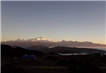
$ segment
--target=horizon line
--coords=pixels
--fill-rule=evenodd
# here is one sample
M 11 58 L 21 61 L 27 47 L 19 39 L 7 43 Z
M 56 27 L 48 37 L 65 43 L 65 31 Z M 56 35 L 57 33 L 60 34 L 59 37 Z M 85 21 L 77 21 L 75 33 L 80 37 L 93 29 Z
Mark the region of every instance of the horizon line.
M 58 40 L 53 40 L 45 38 L 46 39 L 49 40 L 53 41 L 54 42 L 58 42 L 65 41 L 69 42 L 67 41 L 78 42 L 90 42 L 95 44 L 99 44 L 106 45 L 105 41 L 104 43 L 101 43 L 89 41 L 85 40 L 87 41 L 83 41 L 73 40 L 64 40 L 66 39 Z M 1 42 L 5 42 L 12 41 L 16 41 L 18 39 L 13 40 L 7 40 L 5 41 L 1 39 Z M 39 38 L 43 38 L 45 37 L 36 37 Z M 30 39 L 24 39 L 26 41 Z M 35 38 L 30 38 L 33 39 L 37 39 Z M 21 38 L 17 38 L 19 39 Z M 22 37 L 21 39 L 23 39 Z

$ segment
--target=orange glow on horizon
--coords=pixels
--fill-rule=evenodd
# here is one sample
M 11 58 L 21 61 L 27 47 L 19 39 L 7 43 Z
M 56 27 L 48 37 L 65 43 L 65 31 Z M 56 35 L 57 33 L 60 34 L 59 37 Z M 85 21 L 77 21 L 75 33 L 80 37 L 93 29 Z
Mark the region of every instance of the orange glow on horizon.
M 106 41 L 97 42 L 89 41 L 90 42 L 97 44 L 102 44 L 106 45 Z M 11 40 L 3 39 L 1 37 L 1 42 L 11 41 L 15 41 L 13 40 Z M 77 41 L 80 42 L 85 42 L 83 41 Z M 58 42 L 63 40 L 61 40 L 57 41 Z M 56 42 L 55 40 L 52 41 Z M 65 40 L 68 41 L 70 40 Z M 16 40 L 16 39 L 15 38 L 15 40 Z M 73 40 L 72 39 L 72 41 L 73 41 Z

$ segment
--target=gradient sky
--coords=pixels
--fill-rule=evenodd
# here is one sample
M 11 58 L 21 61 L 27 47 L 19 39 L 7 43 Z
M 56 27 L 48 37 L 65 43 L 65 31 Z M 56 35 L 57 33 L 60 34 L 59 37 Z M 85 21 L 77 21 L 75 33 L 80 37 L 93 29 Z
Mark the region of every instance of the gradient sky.
M 104 44 L 106 40 L 105 39 L 106 34 L 104 33 L 106 32 L 105 27 L 106 29 L 105 22 L 105 14 L 106 8 L 105 10 L 106 4 L 105 6 L 105 1 L 62 1 L 22 1 L 2 1 L 1 5 L 2 23 L 2 41 L 13 40 L 14 40 L 21 37 L 22 38 L 26 39 L 40 37 L 44 37 L 48 39 L 55 40 L 63 40 L 82 41 L 91 41 L 91 42 Z

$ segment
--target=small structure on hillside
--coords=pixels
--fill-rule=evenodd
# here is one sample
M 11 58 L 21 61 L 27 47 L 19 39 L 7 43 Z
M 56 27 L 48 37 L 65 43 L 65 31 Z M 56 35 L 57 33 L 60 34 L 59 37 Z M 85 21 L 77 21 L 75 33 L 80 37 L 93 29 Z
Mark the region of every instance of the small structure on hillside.
M 27 54 L 26 54 L 21 57 L 21 58 L 25 60 L 36 60 L 36 59 L 35 55 L 32 54 L 28 56 Z
M 20 58 L 27 60 L 28 59 L 28 55 L 26 54 L 24 55 Z
M 28 59 L 31 60 L 36 60 L 36 59 L 35 55 L 32 54 L 28 56 Z

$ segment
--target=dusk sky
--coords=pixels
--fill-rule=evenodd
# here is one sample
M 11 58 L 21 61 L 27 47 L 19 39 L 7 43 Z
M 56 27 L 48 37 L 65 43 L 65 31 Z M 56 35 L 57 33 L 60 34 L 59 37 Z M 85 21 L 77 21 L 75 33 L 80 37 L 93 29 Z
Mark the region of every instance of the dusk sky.
M 105 35 L 106 29 L 105 31 L 106 26 L 105 21 L 105 14 L 106 8 L 105 1 L 62 1 L 64 2 L 60 1 L 6 1 L 1 3 L 1 12 L 2 24 L 1 22 L 2 28 L 2 41 L 13 40 L 17 39 L 18 38 L 22 38 L 27 39 L 39 37 L 44 37 L 48 39 L 55 40 L 63 40 L 82 41 L 92 41 L 90 42 L 105 44 L 106 38 L 105 40 L 106 33 Z

